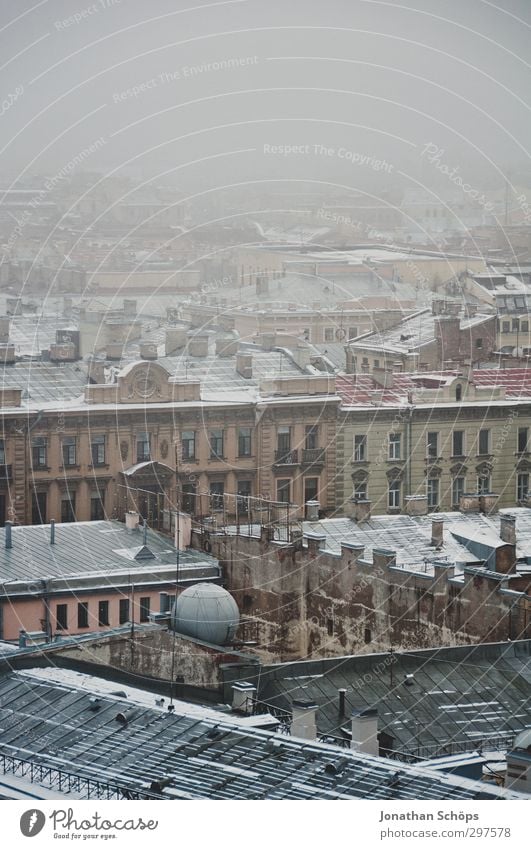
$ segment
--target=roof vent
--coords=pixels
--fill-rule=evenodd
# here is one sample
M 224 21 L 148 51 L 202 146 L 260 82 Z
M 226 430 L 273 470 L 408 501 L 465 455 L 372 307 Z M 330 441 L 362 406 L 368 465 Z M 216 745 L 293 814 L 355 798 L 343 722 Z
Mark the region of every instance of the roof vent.
M 133 558 L 137 561 L 141 561 L 155 559 L 155 554 L 144 544 Z

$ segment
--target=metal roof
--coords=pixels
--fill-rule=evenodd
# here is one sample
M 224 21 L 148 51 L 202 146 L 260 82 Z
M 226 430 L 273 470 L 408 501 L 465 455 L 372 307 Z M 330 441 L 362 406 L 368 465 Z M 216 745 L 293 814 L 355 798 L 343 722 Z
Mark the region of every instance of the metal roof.
M 90 690 L 55 684 L 14 673 L 0 679 L 0 755 L 21 757 L 34 764 L 63 770 L 80 777 L 140 790 L 164 777 L 170 780 L 162 795 L 166 798 L 230 800 L 235 799 L 456 799 L 512 796 L 506 791 L 418 767 L 363 755 L 333 746 L 301 740 L 256 729 L 243 729 L 224 718 L 218 720 L 152 709 L 114 696 L 100 696 L 98 702 L 91 701 Z M 125 721 L 117 721 L 117 714 L 125 712 Z
M 475 646 L 395 652 L 289 663 L 262 667 L 260 671 L 261 688 L 258 695 L 263 701 L 288 710 L 294 698 L 312 699 L 318 704 L 317 725 L 320 732 L 342 737 L 351 730 L 349 720 L 338 714 L 338 689 L 345 688 L 346 717 L 350 716 L 351 707 L 362 706 L 378 709 L 378 728 L 393 738 L 392 749 L 406 756 L 428 758 L 460 751 L 472 751 L 478 748 L 511 748 L 514 736 L 531 724 L 530 685 L 531 681 L 530 640 L 510 644 L 503 643 Z
M 57 523 L 55 527 L 55 543 L 50 545 L 50 525 L 16 526 L 12 527 L 12 548 L 5 549 L 5 528 L 0 528 L 0 582 L 35 581 L 47 578 L 58 578 L 80 576 L 108 575 L 110 585 L 116 573 L 125 573 L 132 569 L 141 569 L 147 582 L 152 576 L 155 580 L 160 580 L 156 572 L 165 566 L 175 568 L 175 549 L 171 540 L 151 530 L 147 531 L 147 545 L 155 557 L 140 563 L 134 558 L 143 546 L 143 529 L 128 531 L 121 523 L 113 521 L 94 521 L 71 523 Z M 218 571 L 217 560 L 205 553 L 188 549 L 180 552 L 180 569 L 184 571 L 203 566 Z

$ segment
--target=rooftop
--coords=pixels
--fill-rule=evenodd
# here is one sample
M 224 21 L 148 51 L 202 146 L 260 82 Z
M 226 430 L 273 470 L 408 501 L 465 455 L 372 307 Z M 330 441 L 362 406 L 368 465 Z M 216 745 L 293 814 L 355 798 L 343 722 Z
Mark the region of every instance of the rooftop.
M 420 767 L 362 755 L 327 744 L 305 741 L 253 728 L 244 728 L 222 717 L 216 719 L 205 712 L 202 716 L 180 703 L 174 714 L 110 694 L 91 697 L 90 680 L 80 684 L 47 681 L 30 674 L 12 673 L 0 679 L 0 751 L 4 756 L 21 758 L 38 766 L 121 788 L 118 795 L 149 793 L 154 783 L 169 779 L 162 793 L 164 799 L 356 799 L 464 799 L 515 797 L 510 792 Z M 42 792 L 36 781 L 50 785 L 54 775 L 35 772 L 35 794 Z
M 95 521 L 91 522 L 57 523 L 55 527 L 55 543 L 50 543 L 50 525 L 15 526 L 11 529 L 12 539 L 12 548 L 5 548 L 6 528 L 0 528 L 0 583 L 36 581 L 48 578 L 55 579 L 81 577 L 100 578 L 111 584 L 116 580 L 118 575 L 127 576 L 133 570 L 140 571 L 145 581 L 160 581 L 160 570 L 175 571 L 175 550 L 169 538 L 151 530 L 147 531 L 146 544 L 153 557 L 146 559 L 135 559 L 143 546 L 144 537 L 142 529 L 128 531 L 122 523 L 114 521 Z M 190 549 L 180 552 L 180 566 L 183 576 L 199 570 L 218 575 L 218 561 L 207 554 Z M 10 587 L 8 591 L 13 592 L 15 587 Z
M 319 732 L 348 739 L 350 730 L 348 718 L 353 707 L 378 708 L 378 729 L 391 739 L 387 743 L 388 748 L 414 758 L 430 758 L 447 754 L 484 749 L 510 748 L 516 735 L 531 724 L 530 686 L 531 682 L 530 640 L 506 644 L 501 643 L 438 649 L 403 650 L 386 653 L 332 658 L 315 661 L 301 661 L 261 667 L 260 674 L 262 684 L 259 695 L 263 701 L 288 710 L 293 700 L 302 698 L 318 704 L 317 724 Z M 344 717 L 338 712 L 338 689 L 346 689 Z

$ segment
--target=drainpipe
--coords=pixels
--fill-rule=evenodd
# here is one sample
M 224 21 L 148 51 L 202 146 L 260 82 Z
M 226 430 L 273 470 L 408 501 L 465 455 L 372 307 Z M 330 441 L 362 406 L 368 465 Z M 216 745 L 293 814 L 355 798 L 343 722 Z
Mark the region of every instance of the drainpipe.
M 50 619 L 49 598 L 49 585 L 47 580 L 43 579 L 41 583 L 43 590 L 44 617 L 45 625 L 44 631 L 45 631 L 47 638 L 47 642 L 51 641 L 51 623 Z
M 413 420 L 414 406 L 408 405 L 406 424 L 407 467 L 407 474 L 406 478 L 407 492 L 408 496 L 412 494 L 412 471 L 411 467 L 412 459 L 412 424 Z

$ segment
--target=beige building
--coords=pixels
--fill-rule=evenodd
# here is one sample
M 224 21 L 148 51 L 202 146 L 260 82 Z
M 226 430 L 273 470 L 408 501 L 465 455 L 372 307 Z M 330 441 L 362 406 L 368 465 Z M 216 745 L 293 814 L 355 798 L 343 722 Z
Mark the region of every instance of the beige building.
M 339 511 L 354 512 L 359 509 L 351 501 L 371 500 L 374 513 L 452 510 L 458 507 L 463 494 L 496 494 L 495 502 L 501 507 L 527 504 L 527 493 L 531 485 L 531 383 L 524 368 L 504 371 L 477 370 L 467 379 L 462 375 L 420 374 L 412 375 L 384 373 L 377 383 L 370 376 L 336 377 L 337 387 L 343 399 L 337 438 L 338 463 L 336 497 Z

